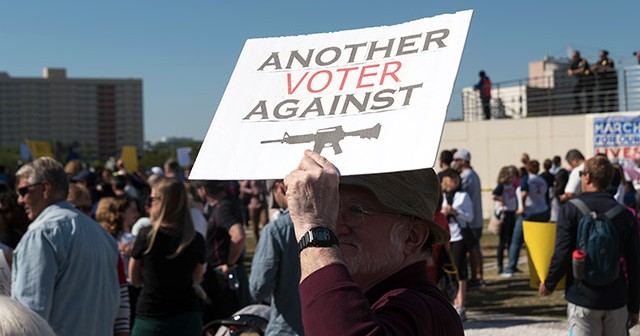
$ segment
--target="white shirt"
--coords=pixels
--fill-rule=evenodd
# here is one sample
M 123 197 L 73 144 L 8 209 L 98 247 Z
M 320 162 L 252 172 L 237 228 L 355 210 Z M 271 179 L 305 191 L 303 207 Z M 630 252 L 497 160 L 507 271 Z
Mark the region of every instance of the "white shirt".
M 473 219 L 473 206 L 471 200 L 469 196 L 466 192 L 459 191 L 455 193 L 453 200 L 452 208 L 458 212 L 458 216 L 455 217 L 455 220 L 449 220 L 449 226 L 451 239 L 449 241 L 454 242 L 462 240 L 461 228 L 459 223 L 466 223 L 466 227 L 469 227 L 470 223 Z M 445 195 L 443 193 L 443 200 L 442 207 L 448 205 Z
M 576 196 L 582 193 L 581 187 L 581 183 L 580 172 L 584 170 L 584 162 L 573 169 L 570 174 L 567 184 L 565 188 L 565 193 L 572 193 Z

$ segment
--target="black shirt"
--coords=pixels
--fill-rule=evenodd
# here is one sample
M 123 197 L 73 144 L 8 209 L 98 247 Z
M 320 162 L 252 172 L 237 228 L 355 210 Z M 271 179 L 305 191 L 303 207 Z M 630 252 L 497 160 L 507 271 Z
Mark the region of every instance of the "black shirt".
M 228 263 L 228 259 L 231 240 L 229 233 L 229 229 L 235 224 L 242 223 L 242 216 L 239 201 L 232 197 L 225 197 L 213 206 L 206 204 L 204 214 L 207 219 L 208 223 L 206 241 L 206 259 L 209 268 Z
M 196 266 L 205 262 L 205 251 L 204 240 L 201 234 L 197 233 L 194 239 L 181 254 L 172 259 L 166 258 L 174 253 L 180 242 L 180 237 L 161 230 L 157 233 L 153 247 L 148 254 L 143 254 L 147 248 L 148 235 L 151 228 L 143 228 L 136 238 L 132 252 L 132 258 L 142 260 L 142 275 L 143 289 L 138 299 L 136 312 L 138 316 L 150 318 L 163 318 L 187 312 L 201 311 L 201 300 L 195 295 L 193 276 Z

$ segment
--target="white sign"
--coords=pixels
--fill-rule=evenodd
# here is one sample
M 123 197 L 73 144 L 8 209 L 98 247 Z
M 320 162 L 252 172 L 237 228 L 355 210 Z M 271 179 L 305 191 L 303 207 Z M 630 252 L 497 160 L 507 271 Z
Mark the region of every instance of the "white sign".
M 312 149 L 326 157 L 338 167 L 343 175 L 388 172 L 432 167 L 435 162 L 446 114 L 472 15 L 472 10 L 408 22 L 398 25 L 310 35 L 247 40 L 190 175 L 190 179 L 269 179 L 282 178 L 297 166 L 305 149 Z
M 191 163 L 191 159 L 190 155 L 192 150 L 190 147 L 181 147 L 176 149 L 177 157 L 180 167 L 186 167 Z

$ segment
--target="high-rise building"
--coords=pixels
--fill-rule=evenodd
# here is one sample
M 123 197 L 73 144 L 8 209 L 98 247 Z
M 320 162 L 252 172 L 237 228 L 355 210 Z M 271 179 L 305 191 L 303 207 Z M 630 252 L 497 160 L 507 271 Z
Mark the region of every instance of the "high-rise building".
M 51 142 L 60 151 L 66 151 L 70 145 L 86 160 L 100 159 L 104 160 L 111 156 L 119 156 L 122 146 L 136 146 L 141 153 L 143 146 L 143 96 L 141 79 L 68 78 L 64 68 L 44 68 L 42 78 L 11 77 L 7 72 L 0 72 L 0 146 L 21 144 L 26 140 Z

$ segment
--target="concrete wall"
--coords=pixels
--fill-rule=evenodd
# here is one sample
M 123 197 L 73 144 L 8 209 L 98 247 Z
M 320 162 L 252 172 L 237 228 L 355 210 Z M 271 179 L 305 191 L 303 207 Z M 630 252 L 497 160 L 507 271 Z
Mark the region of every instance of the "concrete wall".
M 502 166 L 513 164 L 520 168 L 520 157 L 522 153 L 528 153 L 530 158 L 540 161 L 542 171 L 542 162 L 546 159 L 558 155 L 563 159 L 563 166 L 568 165 L 564 161 L 564 156 L 569 149 L 575 148 L 581 151 L 587 158 L 594 155 L 593 142 L 593 118 L 611 115 L 640 115 L 640 112 L 627 112 L 623 113 L 596 114 L 527 118 L 518 120 L 508 119 L 470 122 L 458 121 L 445 123 L 444 131 L 440 146 L 440 150 L 455 148 L 459 149 L 464 148 L 471 152 L 471 164 L 480 177 L 483 191 L 483 214 L 486 219 L 492 210 L 491 191 L 495 186 L 498 173 Z M 440 168 L 436 162 L 436 171 Z

